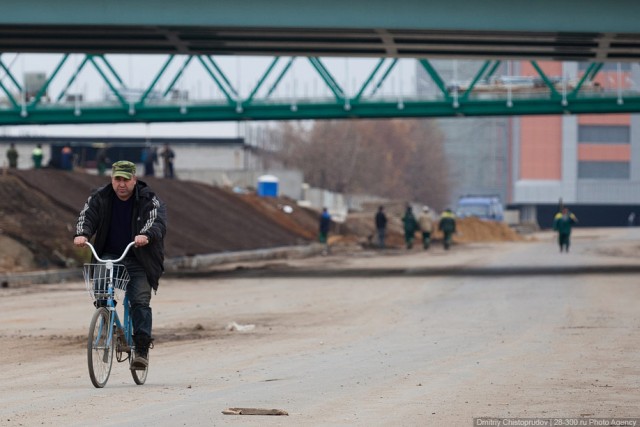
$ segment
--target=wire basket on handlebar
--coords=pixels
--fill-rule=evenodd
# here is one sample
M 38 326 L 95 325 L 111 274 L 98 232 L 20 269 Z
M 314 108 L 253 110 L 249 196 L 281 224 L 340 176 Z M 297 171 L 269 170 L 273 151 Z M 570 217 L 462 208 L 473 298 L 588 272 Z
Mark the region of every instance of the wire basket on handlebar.
M 110 275 L 106 264 L 85 264 L 83 272 L 86 288 L 90 296 L 95 300 L 106 300 L 109 296 L 109 287 L 108 283 Z M 113 264 L 113 296 L 115 300 L 121 300 L 124 296 L 130 277 L 128 272 L 124 265 L 120 264 Z

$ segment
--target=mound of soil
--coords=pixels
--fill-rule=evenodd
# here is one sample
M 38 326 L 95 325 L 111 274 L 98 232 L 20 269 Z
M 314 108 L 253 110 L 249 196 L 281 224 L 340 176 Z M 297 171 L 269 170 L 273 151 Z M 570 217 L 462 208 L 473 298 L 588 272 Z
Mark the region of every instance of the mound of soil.
M 313 230 L 316 226 L 316 214 L 297 207 L 291 215 L 278 208 L 278 199 L 268 200 L 251 195 L 240 196 L 226 190 L 201 183 L 145 177 L 145 181 L 167 205 L 168 229 L 165 245 L 166 257 L 173 257 L 230 251 L 236 251 L 304 244 L 313 238 L 313 231 L 306 229 L 304 224 L 313 222 Z M 92 189 L 108 183 L 110 178 L 76 172 L 42 169 L 13 171 L 0 177 L 0 231 L 3 236 L 13 239 L 30 251 L 38 268 L 68 265 L 72 260 L 81 261 L 86 255 L 86 250 L 79 250 L 71 244 L 77 217 Z M 305 219 L 298 222 L 294 218 Z

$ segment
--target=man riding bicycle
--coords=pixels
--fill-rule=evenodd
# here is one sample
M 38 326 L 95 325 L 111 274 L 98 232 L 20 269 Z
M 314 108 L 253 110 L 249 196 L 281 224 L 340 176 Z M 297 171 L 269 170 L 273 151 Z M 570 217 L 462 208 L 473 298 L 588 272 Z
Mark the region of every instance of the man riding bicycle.
M 126 291 L 130 303 L 136 353 L 131 364 L 132 368 L 145 368 L 148 364 L 148 350 L 152 340 L 152 311 L 150 305 L 152 287 L 157 292 L 159 280 L 164 270 L 164 239 L 166 232 L 166 207 L 145 182 L 137 180 L 135 163 L 127 161 L 118 161 L 112 165 L 111 185 L 106 185 L 92 192 L 79 215 L 75 231 L 74 244 L 81 247 L 95 234 L 95 250 L 101 258 L 117 258 L 124 250 L 129 242 L 134 241 L 136 246 L 122 261 L 129 273 L 131 280 Z

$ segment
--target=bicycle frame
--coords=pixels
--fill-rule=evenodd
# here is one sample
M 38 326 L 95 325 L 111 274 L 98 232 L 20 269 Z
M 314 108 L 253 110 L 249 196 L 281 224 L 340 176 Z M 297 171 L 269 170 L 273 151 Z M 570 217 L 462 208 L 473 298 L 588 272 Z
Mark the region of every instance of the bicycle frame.
M 122 362 L 126 360 L 132 360 L 132 353 L 135 349 L 133 338 L 133 327 L 128 298 L 125 293 L 123 300 L 123 321 L 121 321 L 117 311 L 115 294 L 116 286 L 122 291 L 121 283 L 114 282 L 114 265 L 122 261 L 135 242 L 129 243 L 122 254 L 118 259 L 106 260 L 100 258 L 91 244 L 87 242 L 86 244 L 91 250 L 95 259 L 104 266 L 106 274 L 102 278 L 102 272 L 98 271 L 98 281 L 104 279 L 106 293 L 99 298 L 95 295 L 96 301 L 105 301 L 103 306 L 96 305 L 98 310 L 107 310 L 108 314 L 95 313 L 90 330 L 90 351 L 105 351 L 101 357 L 103 363 L 108 364 L 109 368 L 99 380 L 92 366 L 93 355 L 89 355 L 89 365 L 91 379 L 95 386 L 100 388 L 106 385 L 111 367 L 111 361 L 115 350 L 117 362 Z M 146 371 L 131 370 L 135 383 L 141 386 L 146 380 Z M 126 357 L 122 356 L 126 353 Z

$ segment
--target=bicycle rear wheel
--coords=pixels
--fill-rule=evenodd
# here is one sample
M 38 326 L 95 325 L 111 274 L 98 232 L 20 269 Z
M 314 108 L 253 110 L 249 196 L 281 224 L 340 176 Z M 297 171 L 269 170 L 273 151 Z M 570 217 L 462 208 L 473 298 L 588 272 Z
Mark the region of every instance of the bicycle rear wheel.
M 101 388 L 105 386 L 110 375 L 112 364 L 115 344 L 113 339 L 108 335 L 113 332 L 113 328 L 109 328 L 110 318 L 110 313 L 106 308 L 102 307 L 95 310 L 90 326 L 87 345 L 88 367 L 91 381 L 96 388 Z
M 147 365 L 144 370 L 134 369 L 130 370 L 134 381 L 137 385 L 143 385 L 146 381 L 149 368 L 149 365 Z M 149 352 L 147 355 L 147 360 L 149 360 Z M 132 358 L 133 356 L 133 352 L 132 352 Z

